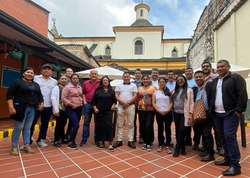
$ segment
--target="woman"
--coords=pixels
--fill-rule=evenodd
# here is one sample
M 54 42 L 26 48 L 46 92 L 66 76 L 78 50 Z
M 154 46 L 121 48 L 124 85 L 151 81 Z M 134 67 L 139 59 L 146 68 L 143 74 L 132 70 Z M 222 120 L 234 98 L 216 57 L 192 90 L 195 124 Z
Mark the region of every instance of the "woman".
M 171 134 L 172 113 L 171 111 L 173 104 L 173 102 L 172 102 L 169 89 L 166 86 L 166 79 L 162 77 L 158 79 L 159 89 L 160 90 L 156 90 L 153 96 L 153 106 L 156 111 L 156 119 L 158 126 L 158 138 L 159 146 L 157 150 L 157 152 L 162 152 L 164 143 L 164 136 L 163 131 L 164 133 L 164 128 L 165 126 L 166 144 L 166 150 L 168 154 L 172 154 L 172 152 L 170 148 Z
M 67 114 L 65 110 L 64 104 L 61 100 L 62 91 L 64 87 L 65 87 L 67 82 L 67 78 L 66 75 L 61 75 L 59 79 L 58 80 L 58 86 L 55 86 L 52 90 L 51 98 L 53 109 L 53 113 L 56 119 L 56 125 L 54 135 L 54 146 L 57 147 L 61 147 L 61 143 L 69 143 L 65 137 L 64 132 L 64 128 L 67 122 Z M 61 138 L 61 142 L 60 141 Z
M 94 110 L 96 114 L 95 125 L 96 135 L 96 139 L 97 141 L 101 141 L 100 148 L 103 148 L 105 145 L 105 141 L 108 141 L 109 143 L 108 149 L 111 151 L 115 151 L 112 145 L 113 136 L 112 129 L 112 123 L 113 111 L 115 108 L 116 103 L 115 94 L 114 90 L 111 87 L 109 77 L 105 76 L 101 78 L 101 79 L 99 87 L 96 90 L 93 97 L 92 102 Z
M 9 112 L 10 116 L 14 119 L 14 129 L 12 135 L 12 146 L 10 154 L 15 156 L 19 155 L 18 148 L 17 148 L 20 135 L 21 131 L 23 136 L 24 146 L 22 151 L 32 154 L 35 152 L 30 146 L 30 130 L 32 123 L 34 119 L 36 109 L 42 112 L 43 108 L 43 97 L 39 85 L 33 81 L 34 75 L 34 68 L 28 67 L 23 71 L 21 79 L 14 80 L 8 89 L 6 96 Z
M 70 78 L 71 82 L 63 88 L 62 95 L 61 99 L 65 105 L 66 106 L 65 109 L 69 119 L 69 121 L 72 125 L 72 129 L 70 135 L 70 141 L 67 148 L 72 149 L 78 149 L 77 144 L 76 146 L 75 140 L 79 127 L 79 122 L 82 115 L 82 105 L 83 101 L 82 94 L 82 88 L 78 85 L 79 81 L 79 76 L 76 74 L 72 74 Z
M 154 109 L 152 103 L 152 97 L 156 89 L 156 87 L 152 85 L 150 85 L 150 79 L 148 75 L 144 75 L 142 78 L 142 86 L 138 88 L 138 96 L 137 98 L 138 106 L 139 122 L 142 138 L 144 142 L 144 144 L 142 147 L 143 150 L 151 151 L 151 143 L 152 137 L 154 130 L 153 131 L 154 115 Z
M 188 87 L 187 81 L 185 76 L 181 75 L 178 75 L 176 84 L 175 89 L 173 92 L 172 98 L 173 100 L 174 116 L 176 132 L 176 137 L 177 141 L 174 152 L 173 157 L 178 157 L 180 153 L 180 150 L 182 155 L 186 155 L 185 144 L 184 140 L 185 132 L 185 127 L 194 125 L 193 124 L 193 112 L 194 104 L 193 93 L 192 89 Z

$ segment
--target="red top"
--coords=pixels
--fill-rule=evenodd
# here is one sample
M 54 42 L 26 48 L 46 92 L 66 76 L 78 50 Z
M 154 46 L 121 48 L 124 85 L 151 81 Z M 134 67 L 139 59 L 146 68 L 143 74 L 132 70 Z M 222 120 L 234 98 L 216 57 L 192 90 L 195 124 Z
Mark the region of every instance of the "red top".
M 91 102 L 95 91 L 98 86 L 99 86 L 100 82 L 99 78 L 96 83 L 93 83 L 89 80 L 85 81 L 83 84 L 82 89 L 82 93 L 85 94 L 86 100 L 86 102 Z

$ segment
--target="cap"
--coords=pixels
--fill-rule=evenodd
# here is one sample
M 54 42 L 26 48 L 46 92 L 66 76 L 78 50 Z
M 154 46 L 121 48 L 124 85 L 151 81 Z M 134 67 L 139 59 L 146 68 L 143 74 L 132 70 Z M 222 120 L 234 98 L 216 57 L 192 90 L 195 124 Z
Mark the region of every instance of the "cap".
M 52 67 L 48 64 L 45 64 L 40 68 L 43 69 L 46 67 L 50 68 L 52 71 Z

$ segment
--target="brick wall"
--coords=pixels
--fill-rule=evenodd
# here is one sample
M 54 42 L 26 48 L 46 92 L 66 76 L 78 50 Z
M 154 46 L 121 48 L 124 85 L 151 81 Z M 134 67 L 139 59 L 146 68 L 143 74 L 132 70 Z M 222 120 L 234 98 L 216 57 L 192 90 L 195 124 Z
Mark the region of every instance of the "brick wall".
M 49 12 L 44 10 L 25 0 L 0 0 L 0 9 L 2 10 L 19 21 L 31 28 L 42 35 L 46 37 L 47 37 L 48 29 L 48 22 Z

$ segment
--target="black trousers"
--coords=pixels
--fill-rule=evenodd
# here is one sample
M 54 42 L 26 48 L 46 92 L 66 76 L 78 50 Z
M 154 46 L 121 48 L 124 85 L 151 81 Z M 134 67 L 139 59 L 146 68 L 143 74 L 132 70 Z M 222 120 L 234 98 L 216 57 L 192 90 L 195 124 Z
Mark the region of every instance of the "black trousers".
M 150 145 L 153 138 L 152 139 L 153 132 L 153 128 L 154 118 L 155 112 L 153 111 L 144 111 L 138 110 L 139 118 L 139 126 L 141 131 L 141 135 L 143 140 L 145 144 Z
M 184 123 L 185 121 L 184 114 L 179 114 L 174 112 L 175 127 L 176 133 L 176 145 L 175 149 L 177 150 L 181 150 L 179 149 L 185 150 L 185 141 L 184 143 L 185 132 L 187 127 L 185 127 Z
M 67 122 L 67 115 L 66 111 L 64 111 L 60 110 L 59 113 L 59 117 L 55 117 L 56 119 L 56 125 L 54 135 L 54 142 L 60 141 L 60 139 L 63 140 L 65 139 L 64 130 L 66 129 L 64 129 Z
M 164 116 L 160 114 L 157 111 L 156 114 L 156 119 L 158 127 L 158 138 L 159 146 L 165 145 L 164 144 L 164 140 L 165 140 L 164 136 L 164 132 L 165 132 L 166 140 L 166 146 L 170 146 L 171 136 L 171 131 L 172 115 L 172 111 L 171 111 L 165 115 Z

